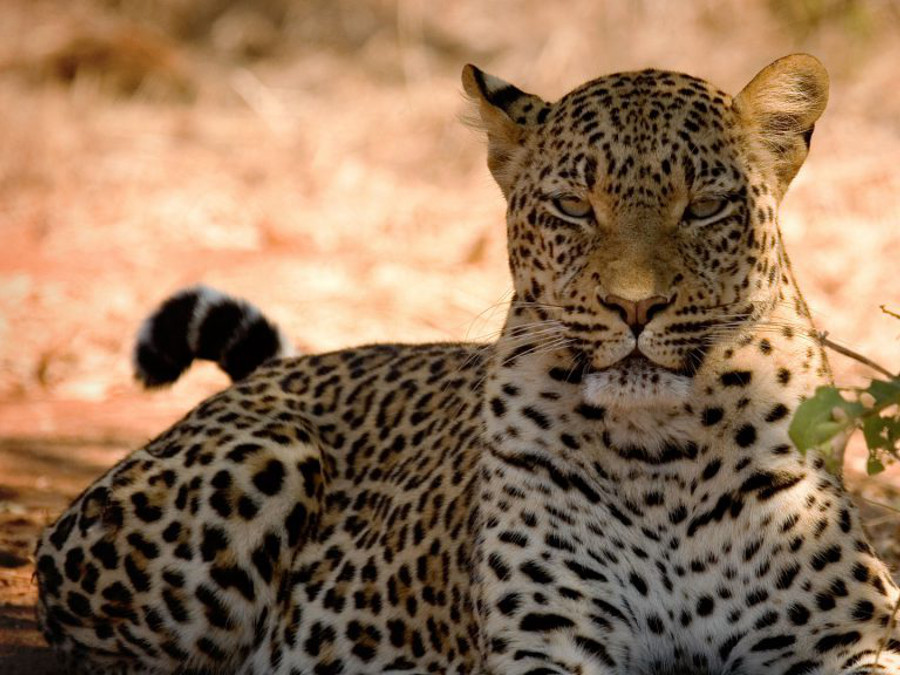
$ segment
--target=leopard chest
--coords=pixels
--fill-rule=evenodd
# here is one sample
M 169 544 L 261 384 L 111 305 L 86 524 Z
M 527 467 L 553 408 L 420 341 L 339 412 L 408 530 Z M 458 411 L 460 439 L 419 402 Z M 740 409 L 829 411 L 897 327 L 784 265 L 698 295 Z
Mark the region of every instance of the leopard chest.
M 804 528 L 797 510 L 811 516 L 813 510 L 800 508 L 808 492 L 803 473 L 779 474 L 760 466 L 746 465 L 737 471 L 722 456 L 687 459 L 660 466 L 635 465 L 631 470 L 603 477 L 583 467 L 578 471 L 550 461 L 515 465 L 494 454 L 485 460 L 481 498 L 483 525 L 479 547 L 481 615 L 487 639 L 497 658 L 515 660 L 536 644 L 551 644 L 565 636 L 566 646 L 597 652 L 599 661 L 616 668 L 627 664 L 628 672 L 654 671 L 655 664 L 681 663 L 684 667 L 717 672 L 729 662 L 741 631 L 766 622 L 774 607 L 788 602 L 776 594 L 779 581 L 799 574 L 789 560 L 805 542 L 793 532 Z

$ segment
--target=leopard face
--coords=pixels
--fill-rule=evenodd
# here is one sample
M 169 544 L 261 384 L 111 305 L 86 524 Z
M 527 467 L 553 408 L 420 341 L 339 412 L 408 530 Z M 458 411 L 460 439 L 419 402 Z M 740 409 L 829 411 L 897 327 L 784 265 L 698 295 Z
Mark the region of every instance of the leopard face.
M 792 300 L 791 281 L 775 217 L 781 197 L 805 157 L 813 126 L 827 98 L 827 75 L 814 58 L 797 56 L 774 63 L 735 98 L 694 77 L 656 70 L 617 74 L 591 81 L 551 104 L 472 68 L 465 73 L 466 90 L 476 99 L 491 142 L 490 166 L 508 201 L 509 258 L 523 334 L 538 335 L 536 342 L 569 348 L 573 368 L 585 374 L 584 396 L 589 403 L 611 407 L 671 407 L 681 405 L 694 390 L 696 375 L 719 346 L 750 330 L 779 303 Z

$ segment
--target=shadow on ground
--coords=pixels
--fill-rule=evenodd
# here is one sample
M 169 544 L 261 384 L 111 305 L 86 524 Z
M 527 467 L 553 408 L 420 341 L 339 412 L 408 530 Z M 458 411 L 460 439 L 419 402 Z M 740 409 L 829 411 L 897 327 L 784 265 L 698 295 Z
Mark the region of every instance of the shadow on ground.
M 36 626 L 35 613 L 36 588 L 33 578 L 34 567 L 33 550 L 41 529 L 52 521 L 87 485 L 121 457 L 132 442 L 62 439 L 0 438 L 0 563 L 0 672 L 4 675 L 47 675 L 60 672 Z

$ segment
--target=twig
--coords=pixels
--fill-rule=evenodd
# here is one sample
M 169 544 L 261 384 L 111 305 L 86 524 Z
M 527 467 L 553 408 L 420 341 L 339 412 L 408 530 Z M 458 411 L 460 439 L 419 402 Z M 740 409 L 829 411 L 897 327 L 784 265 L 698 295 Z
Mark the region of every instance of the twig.
M 821 344 L 843 355 L 853 359 L 891 378 L 895 378 L 895 374 L 882 366 L 862 355 L 848 348 L 842 346 L 828 339 L 827 332 L 822 331 L 818 333 L 818 338 Z
M 900 513 L 900 508 L 895 507 L 885 503 L 867 498 L 857 494 L 856 498 L 873 506 L 888 510 L 896 513 Z
M 239 95 L 252 111 L 257 114 L 276 136 L 285 137 L 291 132 L 291 126 L 287 119 L 287 112 L 283 103 L 271 90 L 262 83 L 256 75 L 246 68 L 239 68 L 230 76 L 230 83 L 234 91 Z
M 900 319 L 900 314 L 894 312 L 888 309 L 887 310 L 887 305 L 884 304 L 880 305 L 880 307 L 881 311 L 886 314 L 890 316 L 895 318 Z

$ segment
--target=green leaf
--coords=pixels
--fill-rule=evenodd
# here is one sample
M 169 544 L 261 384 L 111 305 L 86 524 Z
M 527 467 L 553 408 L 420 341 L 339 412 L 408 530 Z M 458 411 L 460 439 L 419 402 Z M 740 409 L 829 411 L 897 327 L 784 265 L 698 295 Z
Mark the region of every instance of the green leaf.
M 867 471 L 868 475 L 874 475 L 884 471 L 885 468 L 882 462 L 875 456 L 870 456 L 867 461 Z
M 882 380 L 872 380 L 868 388 L 864 390 L 873 396 L 878 407 L 884 407 L 894 404 L 900 404 L 900 379 L 896 378 L 888 381 Z
M 871 454 L 873 454 L 879 450 L 890 451 L 891 447 L 886 423 L 890 420 L 877 415 L 873 415 L 864 419 L 862 427 L 865 440 Z
M 818 387 L 813 397 L 800 404 L 793 417 L 789 430 L 790 438 L 801 452 L 821 446 L 843 431 L 855 425 L 855 419 L 865 410 L 860 403 L 846 401 L 837 389 L 830 387 Z M 848 417 L 843 420 L 836 420 L 833 415 L 834 408 L 839 408 L 845 412 Z

